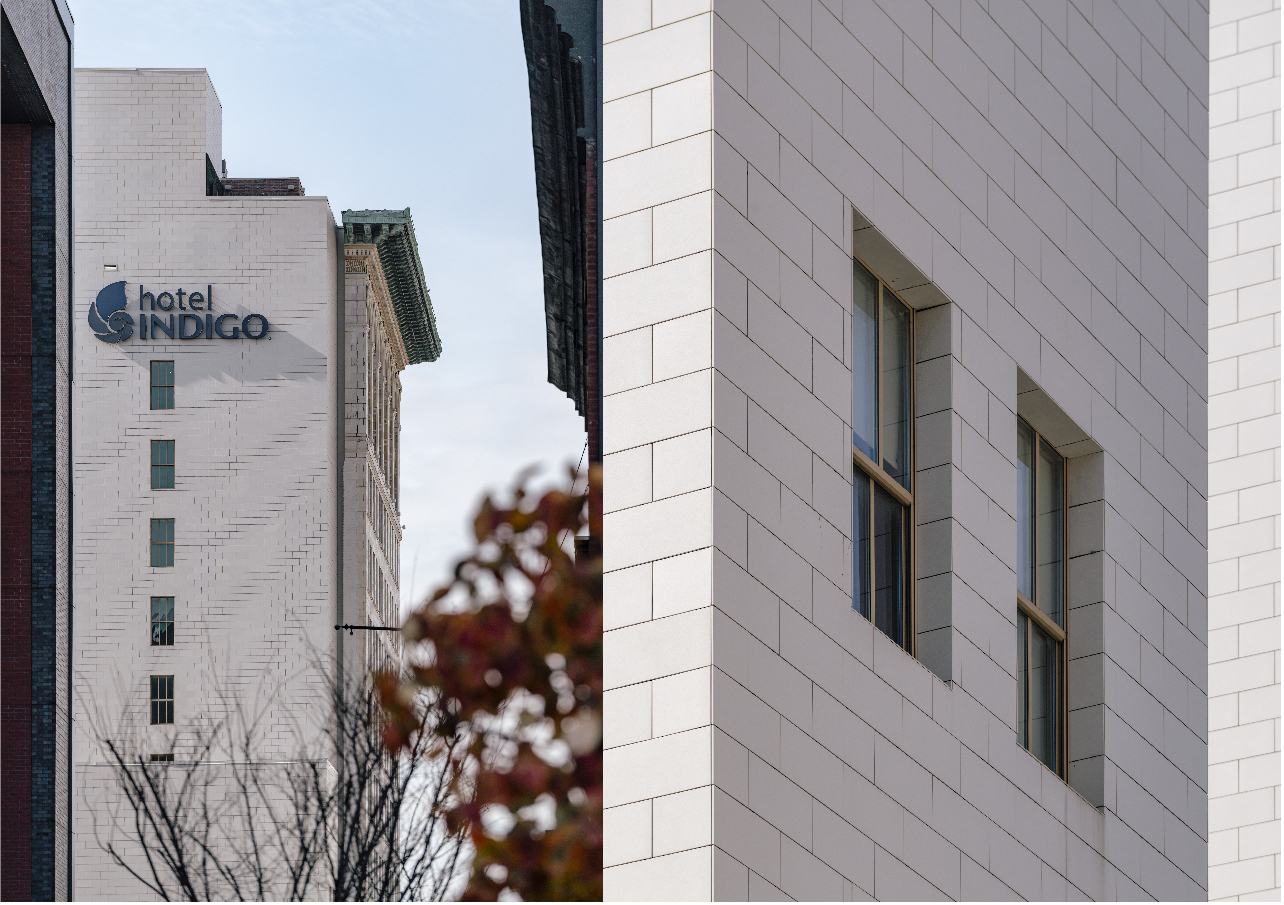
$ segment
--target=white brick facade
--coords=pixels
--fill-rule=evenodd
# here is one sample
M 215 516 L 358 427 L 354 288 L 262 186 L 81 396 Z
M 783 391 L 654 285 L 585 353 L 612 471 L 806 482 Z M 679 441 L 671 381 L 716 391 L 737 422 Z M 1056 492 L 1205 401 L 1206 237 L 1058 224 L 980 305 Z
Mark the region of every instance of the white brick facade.
M 746 899 L 1202 899 L 1207 897 L 1207 264 L 1208 14 L 1198 3 L 873 0 L 604 0 L 603 80 L 605 578 L 606 890 L 607 898 Z M 856 254 L 915 308 L 917 662 L 852 610 L 852 265 Z M 1016 745 L 1016 415 L 1050 437 L 1069 462 L 1068 783 Z
M 299 727 L 318 726 L 328 713 L 327 678 L 314 667 L 335 645 L 339 433 L 335 358 L 342 273 L 333 216 L 324 197 L 206 197 L 206 154 L 219 154 L 218 100 L 204 70 L 81 70 L 76 73 L 76 295 L 74 404 L 76 675 L 77 686 L 75 892 L 77 899 L 137 899 L 144 890 L 99 850 L 94 829 L 106 830 L 99 799 L 113 779 L 88 730 L 94 716 L 113 726 L 127 707 L 124 727 L 143 753 L 167 751 L 170 732 L 196 719 L 222 715 L 218 692 L 241 694 L 250 708 L 271 702 L 260 741 L 266 759 L 295 757 Z M 114 346 L 97 340 L 84 319 L 100 288 L 118 280 L 128 281 L 128 309 L 137 323 L 139 283 L 150 292 L 213 289 L 213 314 L 259 312 L 272 324 L 264 339 L 129 340 Z M 148 726 L 148 676 L 174 675 L 175 726 Z M 150 490 L 148 442 L 153 439 L 176 440 L 175 489 Z M 175 597 L 175 644 L 150 646 L 150 595 Z M 153 518 L 175 519 L 173 568 L 149 566 L 149 521 Z M 173 359 L 175 408 L 151 411 L 149 361 Z
M 1210 264 L 1209 429 L 1209 896 L 1215 900 L 1279 900 L 1280 896 L 1280 235 L 1280 3 L 1215 0 L 1211 3 L 1209 245 Z

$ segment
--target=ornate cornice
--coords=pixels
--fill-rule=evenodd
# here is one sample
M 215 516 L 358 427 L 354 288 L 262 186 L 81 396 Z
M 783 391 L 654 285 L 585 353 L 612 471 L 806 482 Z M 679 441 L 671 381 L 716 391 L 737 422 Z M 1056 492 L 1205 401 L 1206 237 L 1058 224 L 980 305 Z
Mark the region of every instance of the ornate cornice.
M 345 262 L 345 273 L 365 273 L 370 290 L 374 298 L 374 307 L 380 322 L 380 327 L 393 349 L 393 357 L 398 373 L 409 365 L 409 360 L 375 244 L 348 244 L 344 246 Z
M 441 342 L 420 258 L 409 207 L 401 210 L 345 210 L 342 214 L 346 244 L 372 243 L 376 248 L 404 347 L 410 364 L 435 361 L 441 354 Z

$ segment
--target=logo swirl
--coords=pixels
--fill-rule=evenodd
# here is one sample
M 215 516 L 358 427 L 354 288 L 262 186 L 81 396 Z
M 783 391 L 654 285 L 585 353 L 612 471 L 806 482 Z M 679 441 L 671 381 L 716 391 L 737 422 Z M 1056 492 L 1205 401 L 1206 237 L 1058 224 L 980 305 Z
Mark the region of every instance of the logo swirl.
M 130 338 L 134 331 L 134 322 L 132 316 L 125 310 L 128 304 L 125 291 L 126 281 L 120 281 L 111 284 L 100 290 L 88 313 L 88 322 L 96 337 L 106 343 L 118 343 Z

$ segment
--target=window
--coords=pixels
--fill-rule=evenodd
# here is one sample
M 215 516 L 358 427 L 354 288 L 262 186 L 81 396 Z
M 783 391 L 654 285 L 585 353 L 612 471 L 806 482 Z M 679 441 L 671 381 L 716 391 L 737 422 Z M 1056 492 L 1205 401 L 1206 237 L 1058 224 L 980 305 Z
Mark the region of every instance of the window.
M 1066 550 L 1065 459 L 1024 420 L 1018 418 L 1018 544 L 1017 595 L 1018 601 L 1017 658 L 1017 733 L 1019 743 L 1057 774 L 1063 773 L 1064 753 L 1064 664 L 1065 646 Z
M 151 388 L 150 409 L 155 410 L 174 409 L 174 361 L 152 361 L 150 366 L 151 370 Z
M 173 489 L 175 485 L 175 440 L 151 440 L 151 489 Z
M 168 725 L 174 723 L 174 677 L 170 675 L 151 675 L 150 680 L 150 724 L 155 725 Z
M 153 519 L 151 520 L 150 543 L 150 562 L 152 567 L 172 567 L 174 563 L 174 519 Z
M 853 607 L 902 647 L 913 652 L 913 632 L 911 598 L 912 414 L 912 312 L 860 263 L 854 261 L 853 370 L 853 476 L 854 558 Z
M 161 754 L 153 754 L 149 755 L 149 762 L 154 763 L 172 763 L 174 760 L 174 755 L 171 753 L 163 753 Z
M 174 642 L 174 597 L 151 597 L 151 646 L 172 646 Z

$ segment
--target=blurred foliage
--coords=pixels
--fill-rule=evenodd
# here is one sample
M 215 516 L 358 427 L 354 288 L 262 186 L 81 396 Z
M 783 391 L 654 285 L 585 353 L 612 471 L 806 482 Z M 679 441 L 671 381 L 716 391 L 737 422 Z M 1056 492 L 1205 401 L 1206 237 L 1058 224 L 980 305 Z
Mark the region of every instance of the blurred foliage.
M 437 590 L 403 626 L 409 663 L 404 673 L 379 676 L 380 698 L 389 718 L 384 740 L 391 750 L 413 750 L 426 737 L 432 757 L 455 759 L 454 804 L 444 815 L 449 831 L 467 827 L 475 854 L 465 900 L 493 900 L 506 890 L 526 900 L 600 900 L 602 896 L 602 629 L 601 468 L 592 465 L 585 482 L 570 471 L 567 485 L 535 499 L 524 489 L 526 474 L 519 477 L 508 509 L 488 497 L 482 503 L 474 524 L 476 551 L 456 564 L 453 580 Z M 578 539 L 578 556 L 565 548 L 587 526 L 589 537 Z

